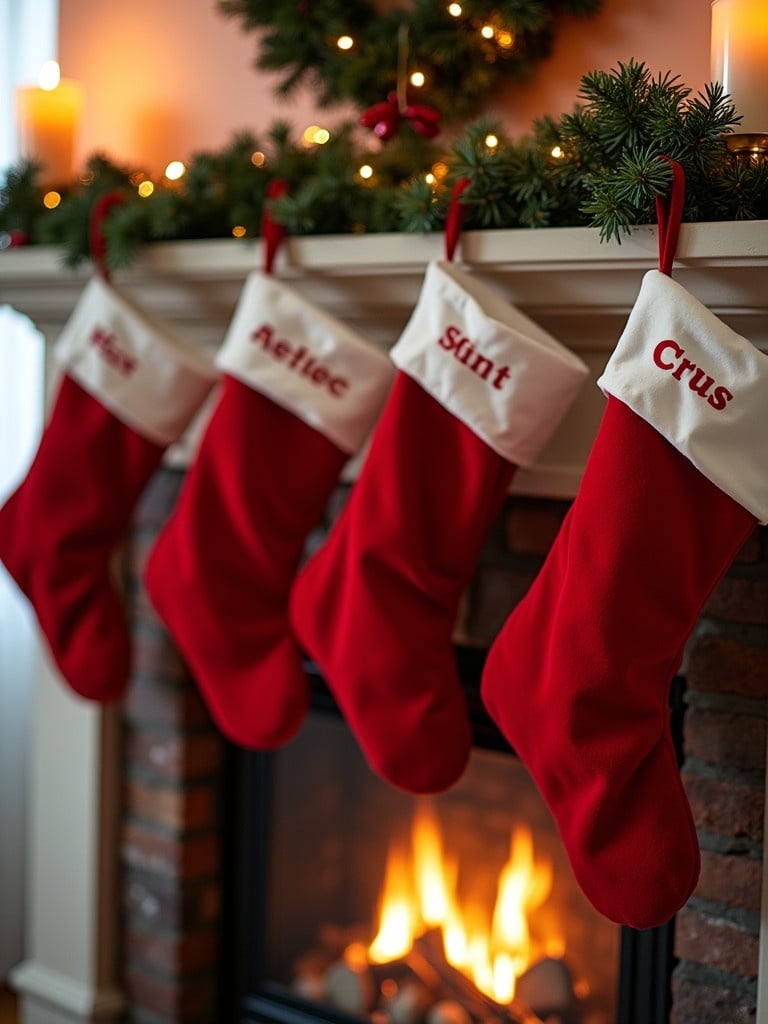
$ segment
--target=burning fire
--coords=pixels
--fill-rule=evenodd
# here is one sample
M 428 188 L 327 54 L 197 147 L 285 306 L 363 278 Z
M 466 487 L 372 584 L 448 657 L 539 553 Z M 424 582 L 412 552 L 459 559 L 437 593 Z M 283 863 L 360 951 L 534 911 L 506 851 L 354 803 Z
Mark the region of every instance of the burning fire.
M 389 851 L 381 897 L 377 933 L 367 952 L 370 962 L 382 964 L 406 957 L 419 937 L 430 929 L 440 929 L 446 962 L 472 980 L 477 988 L 502 1006 L 514 999 L 516 980 L 540 954 L 562 955 L 562 944 L 557 936 L 549 939 L 545 950 L 536 948 L 529 931 L 528 914 L 546 901 L 552 888 L 552 864 L 535 858 L 531 833 L 526 827 L 516 827 L 511 835 L 509 856 L 499 875 L 494 911 L 468 904 L 462 905 L 457 894 L 459 863 L 445 855 L 441 826 L 430 802 L 422 801 L 417 804 L 412 827 L 410 848 L 396 845 Z

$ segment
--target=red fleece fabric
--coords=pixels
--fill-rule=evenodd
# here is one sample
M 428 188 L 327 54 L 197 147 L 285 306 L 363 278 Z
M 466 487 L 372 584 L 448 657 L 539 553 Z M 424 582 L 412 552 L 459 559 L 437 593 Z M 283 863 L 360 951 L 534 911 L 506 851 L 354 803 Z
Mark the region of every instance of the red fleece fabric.
M 695 826 L 677 766 L 669 722 L 669 688 L 703 604 L 754 527 L 757 519 L 697 471 L 664 437 L 616 398 L 610 397 L 576 497 L 539 575 L 500 631 L 487 660 L 480 691 L 488 711 L 531 774 L 555 818 L 577 880 L 594 906 L 612 921 L 641 929 L 669 921 L 692 893 L 699 875 L 700 857 Z
M 498 513 L 515 468 L 403 372 L 398 372 L 366 459 L 346 505 L 325 543 L 300 572 L 291 595 L 291 620 L 299 642 L 318 665 L 372 769 L 396 787 L 414 793 L 438 792 L 451 786 L 464 772 L 472 743 L 464 694 L 457 673 L 451 638 L 460 598 L 471 578 L 483 540 Z
M 103 703 L 118 699 L 126 688 L 130 671 L 130 642 L 122 601 L 114 585 L 110 563 L 129 526 L 135 503 L 160 462 L 164 448 L 140 435 L 117 419 L 69 376 L 64 376 L 37 452 L 26 478 L 0 510 L 0 558 L 32 605 L 53 657 L 67 684 L 80 696 Z
M 227 373 L 222 378 L 221 393 L 173 513 L 155 543 L 145 569 L 145 583 L 151 601 L 186 660 L 216 724 L 231 741 L 248 749 L 270 749 L 286 742 L 299 728 L 308 710 L 309 692 L 301 657 L 288 623 L 288 596 L 309 531 L 318 524 L 348 455 L 296 416 Z

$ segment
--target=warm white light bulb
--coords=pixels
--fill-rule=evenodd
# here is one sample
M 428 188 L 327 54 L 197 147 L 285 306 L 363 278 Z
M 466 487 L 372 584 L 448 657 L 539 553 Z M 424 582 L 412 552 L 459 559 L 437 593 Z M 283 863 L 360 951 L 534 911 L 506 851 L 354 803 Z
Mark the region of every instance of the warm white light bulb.
M 184 174 L 186 170 L 185 164 L 181 161 L 176 160 L 169 162 L 164 173 L 166 178 L 170 180 L 179 180 Z
M 316 125 L 310 125 L 303 131 L 303 141 L 306 146 L 318 145 L 322 145 L 328 142 L 330 138 L 330 132 L 326 129 Z
M 350 50 L 354 45 L 354 41 L 352 37 L 348 35 L 341 35 L 337 40 L 337 47 L 341 50 Z
M 426 80 L 424 74 L 419 71 L 414 71 L 410 77 L 410 81 L 413 86 L 418 88 L 423 86 Z

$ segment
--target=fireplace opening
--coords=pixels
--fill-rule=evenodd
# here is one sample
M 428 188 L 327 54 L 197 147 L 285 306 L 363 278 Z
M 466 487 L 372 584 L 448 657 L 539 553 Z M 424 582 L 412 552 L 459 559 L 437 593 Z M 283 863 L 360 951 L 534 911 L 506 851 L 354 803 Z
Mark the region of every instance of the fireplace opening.
M 474 726 L 475 748 L 465 776 L 450 791 L 431 798 L 414 798 L 387 785 L 372 773 L 319 678 L 313 677 L 313 712 L 294 741 L 271 755 L 229 751 L 229 799 L 222 998 L 227 1019 L 238 1022 L 424 1024 L 653 1024 L 668 1019 L 673 924 L 643 932 L 617 927 L 595 911 L 578 888 L 552 819 L 523 765 L 514 757 L 480 707 L 477 687 L 483 652 L 457 651 Z M 680 679 L 674 688 L 673 719 L 682 703 Z

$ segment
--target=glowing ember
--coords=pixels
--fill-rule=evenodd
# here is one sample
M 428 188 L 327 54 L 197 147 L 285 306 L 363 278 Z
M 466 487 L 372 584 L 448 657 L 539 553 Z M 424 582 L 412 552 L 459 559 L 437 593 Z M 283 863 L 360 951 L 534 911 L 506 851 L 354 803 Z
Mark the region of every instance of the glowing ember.
M 531 833 L 527 828 L 517 827 L 511 835 L 509 855 L 499 874 L 494 908 L 482 907 L 461 901 L 458 894 L 459 864 L 445 854 L 442 830 L 432 805 L 427 801 L 418 802 L 412 826 L 410 850 L 396 847 L 389 851 L 380 903 L 377 933 L 367 952 L 371 963 L 384 963 L 406 957 L 419 937 L 431 929 L 440 929 L 446 962 L 472 980 L 478 989 L 501 1005 L 509 1004 L 514 997 L 517 978 L 540 956 L 564 948 L 561 936 L 547 935 L 543 945 L 533 943 L 528 922 L 530 913 L 545 902 L 551 891 L 553 876 L 551 863 L 535 858 Z

